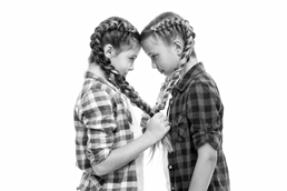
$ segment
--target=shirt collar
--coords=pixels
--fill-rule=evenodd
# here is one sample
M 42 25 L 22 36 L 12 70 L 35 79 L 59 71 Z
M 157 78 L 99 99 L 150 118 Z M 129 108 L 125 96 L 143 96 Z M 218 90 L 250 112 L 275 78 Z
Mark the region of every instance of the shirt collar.
M 106 80 L 101 77 L 98 75 L 89 70 L 85 73 L 85 78 L 89 78 L 100 81 L 100 82 L 105 83 L 106 83 Z
M 108 86 L 114 90 L 118 92 L 119 90 L 116 86 L 111 83 L 101 76 L 89 70 L 85 73 L 85 78 L 87 79 L 89 78 L 100 82 L 107 85 Z
M 191 81 L 201 73 L 205 71 L 203 64 L 200 62 L 198 63 L 191 68 L 186 72 L 188 73 L 185 73 L 183 77 L 177 84 L 174 89 L 179 91 L 182 92 L 186 89 L 187 85 L 190 84 Z

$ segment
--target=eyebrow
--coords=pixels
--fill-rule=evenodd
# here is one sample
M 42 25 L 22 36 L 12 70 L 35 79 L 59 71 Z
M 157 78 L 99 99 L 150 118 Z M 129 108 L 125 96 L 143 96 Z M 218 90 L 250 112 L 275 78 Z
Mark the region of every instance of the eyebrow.
M 136 58 L 138 56 L 135 54 L 133 54 L 128 57 L 132 57 Z
M 152 53 L 148 55 L 150 56 L 150 57 L 158 55 L 158 53 Z
M 148 52 L 147 55 L 150 56 L 154 55 L 154 53 L 150 52 Z

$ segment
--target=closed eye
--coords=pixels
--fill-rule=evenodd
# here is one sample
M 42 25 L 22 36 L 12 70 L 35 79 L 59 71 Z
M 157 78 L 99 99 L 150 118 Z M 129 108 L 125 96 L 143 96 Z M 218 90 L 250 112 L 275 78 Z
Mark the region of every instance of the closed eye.
M 154 60 L 156 60 L 158 57 L 157 53 L 156 55 L 151 55 L 151 59 Z

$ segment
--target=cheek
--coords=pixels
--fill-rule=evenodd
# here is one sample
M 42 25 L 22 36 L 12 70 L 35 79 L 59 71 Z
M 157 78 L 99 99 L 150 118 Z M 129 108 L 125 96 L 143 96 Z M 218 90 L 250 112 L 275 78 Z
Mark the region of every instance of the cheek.
M 171 56 L 170 57 L 166 59 L 166 64 L 169 71 L 174 71 L 172 70 L 176 69 L 177 65 L 177 59 L 175 57 Z
M 127 70 L 129 69 L 130 65 L 132 65 L 132 63 L 130 59 L 124 59 L 121 64 L 122 69 L 126 71 Z
M 124 61 L 123 59 L 118 59 L 115 65 L 116 69 L 120 72 L 122 72 L 123 71 Z

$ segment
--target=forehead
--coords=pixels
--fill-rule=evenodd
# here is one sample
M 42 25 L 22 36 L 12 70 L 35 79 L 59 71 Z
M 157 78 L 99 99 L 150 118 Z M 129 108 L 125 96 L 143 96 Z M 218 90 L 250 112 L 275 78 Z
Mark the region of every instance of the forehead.
M 137 46 L 127 46 L 121 49 L 120 53 L 118 53 L 124 56 L 128 56 L 137 55 L 139 53 L 140 49 L 141 48 L 139 44 L 135 45 Z
M 155 51 L 156 49 L 166 47 L 167 45 L 161 38 L 157 36 L 152 35 L 146 38 L 146 39 L 142 41 L 142 45 L 145 50 L 150 51 Z

